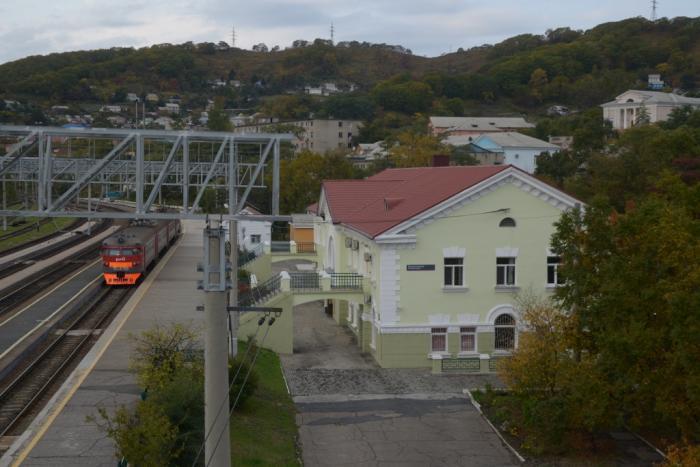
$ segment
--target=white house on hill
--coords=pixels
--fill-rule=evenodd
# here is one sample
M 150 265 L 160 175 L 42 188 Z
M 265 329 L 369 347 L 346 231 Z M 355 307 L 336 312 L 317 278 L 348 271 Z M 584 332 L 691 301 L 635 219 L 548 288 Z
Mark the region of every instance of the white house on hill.
M 631 128 L 637 124 L 645 108 L 649 118 L 649 122 L 652 123 L 666 120 L 673 109 L 688 106 L 700 109 L 700 98 L 692 98 L 670 93 L 656 91 L 636 90 L 629 90 L 615 98 L 615 100 L 601 105 L 604 119 L 610 121 L 614 129 L 621 130 Z

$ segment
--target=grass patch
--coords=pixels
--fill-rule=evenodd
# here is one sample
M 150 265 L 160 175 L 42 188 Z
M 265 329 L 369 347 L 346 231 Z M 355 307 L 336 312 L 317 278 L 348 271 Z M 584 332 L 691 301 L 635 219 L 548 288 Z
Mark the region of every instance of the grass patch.
M 256 391 L 240 409 L 236 409 L 231 419 L 232 464 L 251 466 L 299 466 L 297 447 L 297 428 L 295 418 L 296 410 L 293 402 L 286 388 L 278 356 L 272 351 L 262 349 L 254 367 L 258 375 L 258 386 Z M 245 352 L 244 344 L 239 342 L 239 353 Z
M 64 229 L 76 220 L 74 218 L 55 218 L 44 224 L 40 225 L 38 229 L 35 228 L 28 232 L 19 236 L 0 241 L 0 252 L 16 246 L 54 233 Z M 38 222 L 40 218 L 27 218 L 25 223 L 11 227 L 6 231 L 0 231 L 0 235 L 21 229 Z

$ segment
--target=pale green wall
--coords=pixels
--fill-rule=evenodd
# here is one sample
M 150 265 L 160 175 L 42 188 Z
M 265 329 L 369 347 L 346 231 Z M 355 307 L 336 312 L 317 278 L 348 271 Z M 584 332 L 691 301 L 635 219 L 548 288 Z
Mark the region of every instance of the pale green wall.
M 258 330 L 257 335 L 257 344 L 278 353 L 287 354 L 293 354 L 293 300 L 290 294 L 289 296 L 283 296 L 271 303 L 265 305 L 284 308 L 282 313 L 271 327 L 263 345 L 262 340 L 268 325 L 267 322 L 259 328 L 257 323 L 261 313 L 246 313 L 240 316 L 238 335 L 239 339 L 246 340 Z
M 562 211 L 512 185 L 507 184 L 449 214 L 449 218 L 440 219 L 416 230 L 417 241 L 415 249 L 398 249 L 400 257 L 401 324 L 428 324 L 428 314 L 449 314 L 452 318 L 449 324 L 457 324 L 457 315 L 464 313 L 479 314 L 481 323 L 485 323 L 487 314 L 495 305 L 513 303 L 512 293 L 495 292 L 496 278 L 496 247 L 514 247 L 519 249 L 516 265 L 517 283 L 522 292 L 531 287 L 535 293 L 546 294 L 546 252 L 554 229 L 553 224 L 558 218 Z M 443 291 L 443 247 L 465 247 L 465 280 L 468 292 L 447 293 Z M 435 264 L 435 271 L 406 272 L 407 264 Z M 515 218 L 517 224 L 515 228 L 498 228 L 499 221 L 506 216 Z M 509 207 L 510 212 L 475 215 L 471 214 L 496 210 Z
M 255 274 L 259 284 L 272 277 L 271 257 L 270 254 L 263 254 L 258 257 L 254 260 L 250 262 L 243 266 L 243 269 L 247 270 L 250 274 Z

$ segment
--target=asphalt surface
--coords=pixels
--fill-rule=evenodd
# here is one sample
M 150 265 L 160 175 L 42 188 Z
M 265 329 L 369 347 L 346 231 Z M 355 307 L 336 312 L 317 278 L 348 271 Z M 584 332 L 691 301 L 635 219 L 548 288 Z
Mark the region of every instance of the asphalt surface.
M 321 303 L 298 306 L 294 309 L 295 354 L 281 356 L 285 376 L 298 410 L 297 420 L 303 462 L 306 467 L 331 466 L 500 466 L 518 465 L 517 461 L 462 393 L 462 389 L 480 387 L 488 383 L 500 387 L 500 383 L 494 375 L 432 375 L 428 369 L 382 369 L 369 357 L 360 353 L 349 330 L 338 325 L 322 311 Z

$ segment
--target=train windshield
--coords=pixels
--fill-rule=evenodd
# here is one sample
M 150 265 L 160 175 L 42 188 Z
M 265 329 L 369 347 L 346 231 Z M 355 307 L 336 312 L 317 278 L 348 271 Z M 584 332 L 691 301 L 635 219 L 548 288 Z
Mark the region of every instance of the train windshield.
M 105 248 L 107 249 L 103 249 L 103 255 L 108 256 L 130 256 L 137 255 L 138 251 L 134 249 L 125 248 L 121 249 L 111 249 Z

